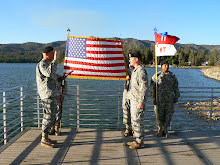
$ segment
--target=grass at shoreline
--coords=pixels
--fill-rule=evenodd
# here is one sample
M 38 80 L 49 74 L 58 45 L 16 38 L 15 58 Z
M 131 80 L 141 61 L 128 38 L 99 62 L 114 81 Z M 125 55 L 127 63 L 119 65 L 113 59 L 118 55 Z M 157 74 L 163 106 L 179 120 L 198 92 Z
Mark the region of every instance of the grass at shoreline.
M 170 64 L 170 68 L 179 68 L 192 69 L 207 69 L 217 67 L 215 66 L 177 66 L 179 67 L 171 65 Z M 153 65 L 144 65 L 144 67 L 154 67 L 155 69 L 155 66 Z M 159 64 L 158 66 L 160 66 Z

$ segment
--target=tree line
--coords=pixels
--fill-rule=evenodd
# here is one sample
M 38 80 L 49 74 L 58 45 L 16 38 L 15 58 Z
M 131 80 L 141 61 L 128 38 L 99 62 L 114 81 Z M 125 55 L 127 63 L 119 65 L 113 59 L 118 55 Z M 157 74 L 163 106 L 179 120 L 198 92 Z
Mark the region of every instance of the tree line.
M 197 47 L 197 49 L 191 49 L 190 46 L 186 46 L 185 48 L 179 47 L 177 49 L 178 56 L 171 56 L 167 57 L 168 62 L 173 65 L 184 66 L 199 66 L 204 65 L 215 66 L 220 64 L 220 55 L 217 51 L 216 49 L 212 49 L 211 53 L 210 51 L 206 49 L 205 51 L 201 51 L 200 46 Z M 0 50 L 0 63 L 35 63 L 39 62 L 42 58 L 42 56 L 41 52 L 31 51 L 25 51 L 1 52 Z M 144 65 L 150 65 L 154 64 L 155 58 L 155 51 L 154 46 L 141 48 L 137 45 L 136 47 L 130 44 L 128 45 L 124 45 L 123 48 L 124 53 L 127 60 L 128 62 L 128 54 L 133 52 L 135 51 L 139 51 L 142 55 L 142 61 Z M 61 65 L 64 61 L 65 55 L 65 51 L 62 50 L 58 50 L 58 61 Z
M 178 47 L 177 50 L 178 55 L 176 56 L 169 56 L 165 57 L 169 62 L 171 65 L 186 66 L 200 66 L 205 65 L 212 66 L 216 66 L 220 65 L 220 54 L 216 51 L 218 50 L 214 49 L 210 52 L 206 48 L 206 50 L 202 52 L 200 48 L 200 46 L 198 46 L 196 50 L 190 48 L 190 46 L 186 46 L 185 48 Z M 144 47 L 146 48 L 142 49 L 138 46 L 135 47 L 137 48 L 132 48 L 131 44 L 130 46 L 126 47 L 124 45 L 124 52 L 126 59 L 128 59 L 128 55 L 133 52 L 136 51 L 140 52 L 142 56 L 142 61 L 144 65 L 150 65 L 154 64 L 155 60 L 155 51 L 154 46 L 147 48 L 149 47 Z M 159 57 L 159 62 L 161 58 L 165 58 L 164 57 Z
M 38 63 L 42 58 L 42 54 L 41 52 L 31 51 L 26 51 L 28 52 L 22 51 L 17 51 L 15 52 L 7 52 L 1 53 L 0 51 L 0 63 Z M 58 63 L 61 64 L 64 62 L 65 55 L 65 51 L 58 51 Z

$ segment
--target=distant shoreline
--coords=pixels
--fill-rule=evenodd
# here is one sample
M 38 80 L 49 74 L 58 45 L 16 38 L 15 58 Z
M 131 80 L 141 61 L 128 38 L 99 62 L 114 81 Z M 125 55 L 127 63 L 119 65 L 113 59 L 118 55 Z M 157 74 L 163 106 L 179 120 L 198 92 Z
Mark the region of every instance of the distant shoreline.
M 192 69 L 200 69 L 213 68 L 210 66 L 178 66 L 178 67 L 175 65 L 170 65 L 170 68 L 177 68 Z M 7 62 L 0 63 L 1 64 L 36 64 L 40 61 L 36 62 L 21 62 L 15 63 L 17 62 L 11 63 L 5 63 Z M 142 65 L 145 67 L 152 67 L 152 68 L 156 66 L 154 65 Z M 64 63 L 58 63 L 58 65 L 64 65 Z M 159 68 L 162 66 L 158 65 Z
M 199 69 L 210 68 L 207 66 L 182 66 L 170 65 L 170 68 L 178 68 L 191 69 Z M 155 65 L 144 65 L 144 67 L 155 67 Z M 160 65 L 157 66 L 162 67 Z

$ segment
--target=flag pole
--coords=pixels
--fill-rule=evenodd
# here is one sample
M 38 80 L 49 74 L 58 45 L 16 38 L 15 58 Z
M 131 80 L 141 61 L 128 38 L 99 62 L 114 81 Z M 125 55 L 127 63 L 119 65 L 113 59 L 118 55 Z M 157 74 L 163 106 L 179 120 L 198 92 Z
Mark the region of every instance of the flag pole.
M 62 89 L 61 101 L 61 105 L 60 109 L 61 107 L 60 112 L 60 127 L 59 128 L 61 132 L 62 124 L 62 119 L 63 107 L 63 103 L 64 99 L 62 99 L 64 95 L 65 80 L 67 77 L 69 75 L 73 72 L 75 71 L 70 71 L 66 76 L 64 72 L 63 77 L 63 79 L 61 83 Z
M 63 97 L 63 92 L 64 94 L 63 90 L 64 92 L 65 79 L 64 80 L 65 76 L 65 73 L 63 73 L 63 79 L 61 81 L 62 92 L 61 93 L 61 98 L 60 97 L 61 101 L 60 99 L 61 102 L 60 107 L 60 120 L 59 129 L 61 132 L 62 124 L 62 120 L 63 106 L 63 101 L 65 100 L 62 99 Z M 67 30 L 69 36 L 69 32 L 71 32 L 69 27 Z M 64 66 L 65 64 L 65 57 L 64 59 Z M 66 51 L 67 53 L 67 48 Z
M 61 131 L 62 125 L 62 120 L 63 106 L 63 100 L 64 102 L 63 97 L 63 92 L 64 94 L 63 90 L 64 91 L 65 80 L 63 79 L 61 83 L 62 87 L 62 91 L 61 100 L 61 105 L 60 109 L 61 107 L 60 112 L 60 120 L 59 131 Z
M 158 69 L 157 64 L 158 66 L 157 62 L 157 58 L 156 53 L 155 51 L 155 62 L 156 68 L 155 66 L 156 70 L 156 103 L 155 107 L 156 117 L 156 130 L 158 130 L 158 122 L 159 118 L 158 111 L 158 86 L 157 82 L 158 76 Z
M 155 62 L 156 68 L 155 66 L 156 72 L 156 103 L 155 107 L 156 119 L 156 130 L 158 130 L 158 122 L 159 118 L 158 111 L 158 86 L 157 82 L 158 76 L 158 66 L 157 68 L 158 64 L 156 52 L 156 37 L 155 39 Z M 154 34 L 157 33 L 157 30 L 155 26 L 154 30 Z
M 123 45 L 123 41 L 121 40 L 122 49 L 123 53 L 124 61 L 126 73 L 126 77 L 128 74 L 127 61 L 126 62 L 124 51 Z

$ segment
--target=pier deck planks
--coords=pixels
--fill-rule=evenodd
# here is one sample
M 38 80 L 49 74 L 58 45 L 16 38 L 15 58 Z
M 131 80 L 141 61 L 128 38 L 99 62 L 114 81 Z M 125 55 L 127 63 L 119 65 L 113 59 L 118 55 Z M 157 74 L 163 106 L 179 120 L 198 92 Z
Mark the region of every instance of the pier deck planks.
M 0 150 L 0 164 L 78 164 L 99 164 L 103 165 L 108 164 L 119 165 L 129 163 L 127 164 L 132 164 L 132 159 L 138 162 L 134 164 L 169 164 L 173 165 L 180 164 L 190 164 L 194 165 L 205 164 L 220 164 L 220 130 L 210 131 L 193 131 L 189 130 L 185 131 L 171 131 L 169 138 L 162 137 L 160 138 L 154 135 L 155 132 L 150 130 L 145 130 L 145 147 L 138 150 L 129 150 L 125 144 L 126 140 L 122 135 L 121 131 L 102 129 L 81 129 L 77 130 L 68 128 L 62 129 L 62 136 L 50 136 L 51 139 L 59 141 L 56 148 L 51 149 L 45 148 L 40 146 L 41 133 L 41 129 L 32 127 L 19 138 L 3 149 Z

